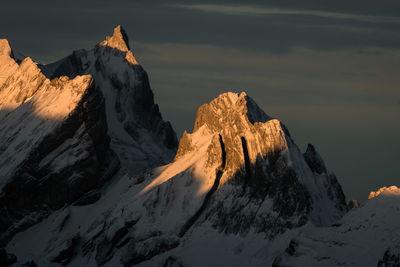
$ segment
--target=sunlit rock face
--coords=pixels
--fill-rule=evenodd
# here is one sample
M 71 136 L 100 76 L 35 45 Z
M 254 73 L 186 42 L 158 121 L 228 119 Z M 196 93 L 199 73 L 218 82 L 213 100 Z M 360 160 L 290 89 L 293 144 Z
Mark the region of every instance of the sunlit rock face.
M 1 72 L 0 79 L 0 87 L 1 87 L 5 80 L 18 68 L 18 64 L 17 63 L 13 58 L 13 53 L 8 41 L 5 39 L 0 39 L 0 74 Z
M 399 188 L 396 186 L 392 186 L 388 187 L 383 187 L 374 192 L 370 192 L 368 199 L 370 199 L 376 197 L 377 197 L 382 194 L 389 195 L 400 195 L 400 188 Z
M 199 108 L 192 134 L 184 133 L 179 146 L 176 161 L 196 150 L 196 137 L 198 131 L 207 132 L 210 140 L 216 140 L 220 137 L 223 148 L 222 155 L 220 142 L 210 141 L 206 156 L 208 163 L 215 162 L 220 167 L 225 160 L 223 168 L 219 167 L 221 176 L 217 182 L 217 189 L 212 195 L 203 216 L 211 221 L 216 228 L 229 233 L 246 233 L 250 231 L 263 232 L 272 237 L 291 228 L 300 226 L 310 220 L 319 225 L 328 225 L 341 218 L 347 209 L 343 192 L 334 175 L 328 172 L 322 159 L 312 146 L 308 148 L 306 153 L 302 155 L 290 136 L 289 132 L 281 122 L 266 115 L 246 93 L 224 93 L 208 104 L 203 105 Z
M 104 46 L 112 48 L 122 52 L 125 52 L 125 58 L 128 62 L 132 64 L 137 65 L 139 64 L 133 55 L 130 49 L 129 44 L 129 40 L 127 35 L 123 28 L 121 26 L 117 26 L 114 30 L 112 37 L 108 36 L 107 35 L 106 40 L 102 41 L 104 42 L 99 43 L 99 46 Z
M 226 163 L 225 172 L 230 176 L 236 173 L 245 166 L 246 160 L 251 164 L 255 163 L 258 155 L 265 155 L 286 149 L 287 145 L 284 131 L 279 121 L 272 119 L 263 112 L 246 94 L 227 93 L 220 96 L 208 104 L 203 105 L 199 108 L 193 131 L 195 132 L 203 125 L 209 129 L 212 133 L 221 135 L 226 147 Z M 243 149 L 247 150 L 246 155 Z

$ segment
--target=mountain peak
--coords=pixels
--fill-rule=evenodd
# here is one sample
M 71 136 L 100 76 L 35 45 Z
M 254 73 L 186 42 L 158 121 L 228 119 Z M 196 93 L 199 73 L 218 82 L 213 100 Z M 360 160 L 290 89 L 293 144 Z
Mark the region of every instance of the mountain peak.
M 232 119 L 237 117 L 237 123 L 240 124 L 247 122 L 253 124 L 257 122 L 266 122 L 273 119 L 269 116 L 244 92 L 238 93 L 228 92 L 220 95 L 209 103 L 201 106 L 198 111 L 195 123 L 194 132 L 202 126 L 202 125 L 207 124 L 210 129 L 216 131 L 220 131 L 227 126 L 232 124 Z
M 118 26 L 114 28 L 113 35 L 111 36 L 106 36 L 106 40 L 105 40 L 99 44 L 102 46 L 109 46 L 109 47 L 117 49 L 121 51 L 126 52 L 130 51 L 129 42 L 128 36 L 122 26 L 118 25 Z
M 394 186 L 387 187 L 383 187 L 379 189 L 375 192 L 370 192 L 368 199 L 370 199 L 378 196 L 382 194 L 387 194 L 400 195 L 400 188 L 397 188 L 399 187 L 392 185 Z
M 7 56 L 11 55 L 12 51 L 12 50 L 9 43 L 7 39 L 0 39 L 0 56 L 6 55 Z
M 228 92 L 220 95 L 209 103 L 199 107 L 193 131 L 193 134 L 185 134 L 181 139 L 177 155 L 179 157 L 188 152 L 192 151 L 195 146 L 191 143 L 197 143 L 193 139 L 197 138 L 198 132 L 203 132 L 211 138 L 214 136 L 220 136 L 222 142 L 226 148 L 226 171 L 232 175 L 245 166 L 250 167 L 245 164 L 253 164 L 259 156 L 264 157 L 269 153 L 284 150 L 288 148 L 285 128 L 279 121 L 268 116 L 245 92 L 239 93 Z M 210 149 L 209 157 L 213 158 L 214 149 Z M 219 142 L 216 142 L 216 146 L 219 146 Z
M 13 53 L 10 45 L 7 39 L 0 39 L 0 88 L 6 80 L 11 74 L 15 72 L 18 67 L 18 66 L 17 62 L 13 59 Z

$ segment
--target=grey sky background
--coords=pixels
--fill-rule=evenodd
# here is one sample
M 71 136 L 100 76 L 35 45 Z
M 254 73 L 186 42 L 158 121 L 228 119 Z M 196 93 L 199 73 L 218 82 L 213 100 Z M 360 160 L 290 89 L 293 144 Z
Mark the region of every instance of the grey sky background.
M 155 98 L 165 119 L 171 121 L 179 137 L 184 129 L 192 130 L 197 108 L 225 91 L 246 91 L 269 115 L 277 118 L 287 125 L 296 143 L 304 150 L 308 142 L 314 144 L 324 159 L 330 170 L 336 173 L 348 199 L 365 200 L 369 192 L 383 186 L 400 185 L 399 157 L 400 143 L 400 1 L 387 1 L 338 1 L 230 1 L 91 1 L 11 1 L 5 0 L 0 11 L 0 38 L 7 38 L 15 50 L 42 63 L 50 63 L 68 55 L 74 50 L 82 48 L 89 49 L 112 33 L 114 26 L 121 24 L 128 33 L 134 55 L 148 72 Z

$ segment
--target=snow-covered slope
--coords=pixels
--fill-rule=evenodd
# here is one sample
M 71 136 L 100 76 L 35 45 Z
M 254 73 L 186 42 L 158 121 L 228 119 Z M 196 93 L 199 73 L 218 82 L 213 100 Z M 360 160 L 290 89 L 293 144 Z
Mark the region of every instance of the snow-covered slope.
M 375 197 L 371 198 L 363 205 L 358 208 L 353 209 L 343 217 L 339 223 L 331 227 L 326 227 L 320 228 L 310 227 L 303 230 L 297 237 L 292 240 L 284 253 L 275 259 L 275 266 L 385 266 L 399 266 L 400 262 L 400 233 L 399 229 L 400 219 L 400 190 L 396 187 L 392 185 L 391 189 L 381 190 L 381 193 Z
M 199 246 L 209 244 L 205 252 L 218 251 L 225 255 L 214 266 L 231 263 L 238 266 L 244 263 L 246 258 L 260 253 L 254 260 L 254 265 L 262 265 L 273 260 L 287 244 L 299 228 L 307 224 L 331 224 L 341 217 L 346 209 L 343 194 L 337 180 L 324 169 L 317 173 L 312 170 L 292 140 L 286 128 L 277 120 L 269 117 L 246 94 L 225 93 L 210 103 L 200 106 L 193 133 L 184 133 L 174 162 L 136 176 L 126 174 L 102 191 L 102 199 L 88 206 L 78 207 L 70 206 L 56 212 L 42 222 L 19 234 L 8 244 L 7 251 L 14 253 L 21 263 L 32 260 L 42 266 L 56 261 L 78 266 L 84 265 L 129 266 L 137 264 L 150 265 L 182 261 L 194 266 L 201 255 L 190 257 Z M 262 249 L 267 248 L 274 252 L 260 257 Z M 314 152 L 310 153 L 308 161 L 313 159 L 321 161 Z M 224 240 L 232 243 L 224 247 L 219 247 Z M 214 262 L 204 259 L 198 263 L 210 264 Z M 236 251 L 236 256 L 230 257 L 231 251 Z M 179 260 L 174 256 L 179 255 Z

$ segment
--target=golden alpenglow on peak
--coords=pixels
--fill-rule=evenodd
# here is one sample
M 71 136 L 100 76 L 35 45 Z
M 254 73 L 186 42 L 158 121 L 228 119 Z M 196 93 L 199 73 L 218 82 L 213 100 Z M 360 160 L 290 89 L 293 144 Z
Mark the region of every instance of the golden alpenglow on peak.
M 382 194 L 393 194 L 400 195 L 400 188 L 397 188 L 399 187 L 392 185 L 394 186 L 387 187 L 383 187 L 374 192 L 370 192 L 368 199 L 370 199 L 378 196 Z
M 0 56 L 5 55 L 10 55 L 11 53 L 11 48 L 7 39 L 0 39 Z
M 0 39 L 0 88 L 2 85 L 11 74 L 15 72 L 18 67 L 18 65 L 12 57 L 12 50 L 7 39 Z
M 126 54 L 125 59 L 132 64 L 137 65 L 139 64 L 133 55 L 130 49 L 128 36 L 122 26 L 118 25 L 118 26 L 114 28 L 113 35 L 111 36 L 106 36 L 106 40 L 103 41 L 98 44 L 101 46 L 108 46 L 108 47 L 116 49 L 122 52 L 126 52 Z

